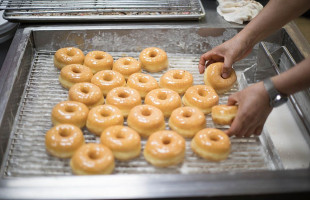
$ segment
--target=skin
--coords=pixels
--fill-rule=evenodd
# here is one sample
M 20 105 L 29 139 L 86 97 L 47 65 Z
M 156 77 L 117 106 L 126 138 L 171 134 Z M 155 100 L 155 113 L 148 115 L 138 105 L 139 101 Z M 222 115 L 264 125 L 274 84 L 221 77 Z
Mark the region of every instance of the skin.
M 271 0 L 260 13 L 257 17 L 256 17 L 241 31 L 231 39 L 218 46 L 202 55 L 198 67 L 200 73 L 203 73 L 206 67 L 212 63 L 220 61 L 224 63 L 221 77 L 226 78 L 230 76 L 232 65 L 233 63 L 242 59 L 250 53 L 255 44 L 274 32 L 293 19 L 299 16 L 310 8 L 310 0 Z M 248 137 L 254 134 L 260 136 L 264 124 L 272 109 L 269 104 L 269 97 L 262 82 L 259 82 L 248 87 L 243 90 L 231 95 L 228 100 L 228 105 L 238 105 L 238 112 L 231 126 L 226 132 L 230 136 L 234 135 L 238 137 Z M 279 75 L 272 77 L 272 81 L 279 92 L 289 95 L 306 88 L 310 87 L 310 57 L 309 57 L 289 70 Z

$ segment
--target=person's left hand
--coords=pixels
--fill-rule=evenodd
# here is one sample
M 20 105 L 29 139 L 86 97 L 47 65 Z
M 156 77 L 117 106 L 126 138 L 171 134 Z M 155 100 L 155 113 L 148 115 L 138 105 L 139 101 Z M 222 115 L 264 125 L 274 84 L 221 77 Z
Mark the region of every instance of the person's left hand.
M 252 135 L 260 135 L 263 129 L 264 124 L 268 116 L 272 110 L 272 108 L 269 104 L 269 96 L 263 84 L 263 82 L 259 82 L 248 87 L 238 92 L 231 95 L 228 100 L 228 105 L 233 105 L 238 104 L 238 111 L 236 116 L 232 123 L 230 128 L 225 132 L 230 136 L 234 135 L 238 137 L 248 137 Z

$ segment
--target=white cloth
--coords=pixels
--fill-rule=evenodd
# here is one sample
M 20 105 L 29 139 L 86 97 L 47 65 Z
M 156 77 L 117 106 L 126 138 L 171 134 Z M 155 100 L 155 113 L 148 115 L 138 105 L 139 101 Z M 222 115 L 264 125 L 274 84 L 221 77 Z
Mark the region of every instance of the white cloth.
M 218 0 L 219 6 L 217 7 L 217 11 L 226 21 L 238 23 L 239 24 L 243 24 L 243 22 L 252 20 L 263 8 L 263 7 L 260 3 L 253 0 Z

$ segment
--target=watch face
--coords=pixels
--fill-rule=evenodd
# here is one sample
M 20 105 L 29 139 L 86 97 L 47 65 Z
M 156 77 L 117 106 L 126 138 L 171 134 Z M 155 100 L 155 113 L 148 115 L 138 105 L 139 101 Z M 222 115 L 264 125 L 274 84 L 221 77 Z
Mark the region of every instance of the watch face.
M 286 96 L 279 94 L 278 93 L 274 99 L 273 98 L 272 105 L 273 107 L 277 107 L 283 104 L 287 101 L 288 98 Z

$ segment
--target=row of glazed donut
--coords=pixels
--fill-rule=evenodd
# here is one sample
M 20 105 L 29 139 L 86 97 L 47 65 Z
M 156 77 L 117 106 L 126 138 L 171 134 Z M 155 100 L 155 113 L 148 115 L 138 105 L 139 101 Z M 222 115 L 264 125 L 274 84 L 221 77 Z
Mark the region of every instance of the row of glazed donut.
M 150 72 L 157 72 L 162 70 L 168 67 L 168 60 L 166 52 L 159 48 L 155 47 L 150 47 L 142 50 L 139 56 L 139 61 L 131 57 L 126 57 L 118 59 L 115 63 L 113 57 L 109 53 L 102 51 L 90 51 L 85 57 L 83 52 L 79 49 L 74 47 L 65 47 L 57 50 L 54 56 L 54 65 L 59 69 L 71 64 L 83 64 L 91 69 L 94 74 L 100 71 L 105 70 L 110 70 L 112 69 L 121 73 L 127 78 L 131 74 L 137 72 L 141 72 L 141 67 L 146 70 Z M 126 69 L 122 68 L 126 64 Z

